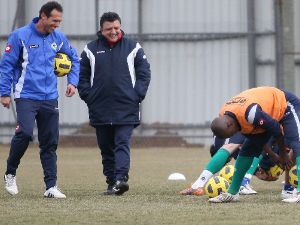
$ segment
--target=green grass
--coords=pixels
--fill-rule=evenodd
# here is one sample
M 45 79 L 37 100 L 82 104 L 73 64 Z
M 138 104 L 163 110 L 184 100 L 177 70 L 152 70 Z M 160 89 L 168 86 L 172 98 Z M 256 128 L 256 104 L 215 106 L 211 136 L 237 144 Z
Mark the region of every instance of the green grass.
M 58 148 L 58 184 L 67 196 L 66 200 L 48 199 L 43 198 L 44 186 L 38 148 L 30 147 L 23 158 L 17 174 L 17 180 L 20 193 L 13 197 L 7 194 L 4 189 L 0 187 L 0 224 L 19 224 L 40 224 L 126 224 L 130 225 L 139 224 L 189 224 L 221 225 L 244 224 L 266 225 L 283 224 L 298 224 L 300 204 L 285 204 L 280 201 L 281 182 L 283 177 L 275 182 L 264 182 L 254 178 L 252 184 L 259 194 L 255 196 L 242 196 L 240 203 L 218 204 L 211 204 L 207 202 L 208 197 L 181 196 L 177 193 L 187 186 L 197 178 L 201 170 L 209 159 L 208 150 L 193 148 L 169 148 L 133 149 L 129 184 L 131 190 L 122 196 L 105 196 L 101 195 L 106 186 L 102 171 L 101 159 L 97 148 Z M 8 146 L 0 146 L 0 167 L 3 175 L 5 170 Z M 186 177 L 187 181 L 168 181 L 167 176 L 174 172 L 182 172 Z

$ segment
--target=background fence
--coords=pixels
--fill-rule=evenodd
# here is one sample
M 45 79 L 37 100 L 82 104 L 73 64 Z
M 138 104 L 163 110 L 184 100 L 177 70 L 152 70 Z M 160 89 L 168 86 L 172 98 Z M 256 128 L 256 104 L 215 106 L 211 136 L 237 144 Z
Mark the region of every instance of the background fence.
M 217 114 L 220 107 L 226 99 L 243 90 L 252 87 L 266 85 L 289 89 L 299 95 L 300 89 L 298 84 L 299 74 L 300 30 L 299 32 L 300 2 L 296 0 L 227 0 L 65 0 L 59 0 L 64 9 L 63 22 L 60 29 L 68 36 L 70 41 L 80 55 L 86 43 L 96 38 L 95 34 L 99 27 L 99 18 L 105 11 L 116 11 L 122 18 L 122 28 L 126 34 L 136 39 L 142 44 L 151 65 L 152 78 L 147 97 L 142 104 L 141 112 L 142 124 L 134 132 L 134 143 L 141 145 L 170 145 L 211 144 L 211 133 L 209 129 L 209 123 Z M 64 96 L 66 85 L 66 78 L 60 78 L 59 83 L 60 124 L 62 140 L 68 140 L 72 143 L 94 143 L 93 131 L 87 127 L 88 119 L 87 107 L 77 95 L 71 99 Z M 47 1 L 40 0 L 0 0 L 0 51 L 4 50 L 9 33 L 14 29 L 30 22 L 33 17 L 37 16 L 41 5 Z M 14 131 L 15 121 L 14 108 L 8 110 L 0 107 L 0 143 L 8 143 Z

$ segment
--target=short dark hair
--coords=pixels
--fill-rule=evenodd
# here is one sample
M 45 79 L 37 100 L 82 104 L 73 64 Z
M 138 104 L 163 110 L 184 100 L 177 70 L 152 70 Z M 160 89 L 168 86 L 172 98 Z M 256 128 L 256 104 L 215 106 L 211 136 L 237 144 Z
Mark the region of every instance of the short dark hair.
M 50 17 L 50 15 L 52 11 L 52 10 L 56 9 L 58 11 L 62 13 L 63 12 L 63 8 L 62 7 L 58 2 L 54 1 L 50 1 L 48 2 L 42 6 L 39 12 L 39 18 L 41 18 L 41 14 L 43 13 L 48 17 Z
M 121 25 L 121 19 L 119 15 L 117 13 L 113 12 L 107 12 L 103 13 L 103 14 L 100 19 L 100 26 L 102 29 L 104 22 L 113 22 L 117 20 L 120 22 Z

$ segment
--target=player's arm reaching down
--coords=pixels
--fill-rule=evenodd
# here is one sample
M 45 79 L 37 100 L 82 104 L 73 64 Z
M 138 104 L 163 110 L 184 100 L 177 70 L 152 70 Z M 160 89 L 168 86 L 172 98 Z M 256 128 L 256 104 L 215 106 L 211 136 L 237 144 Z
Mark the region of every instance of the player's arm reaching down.
M 249 106 L 246 112 L 246 117 L 248 122 L 252 124 L 256 127 L 265 129 L 268 133 L 272 135 L 272 136 L 276 141 L 277 146 L 278 144 L 279 150 L 279 155 L 278 160 L 280 160 L 280 162 L 281 166 L 287 170 L 291 168 L 293 164 L 291 160 L 289 160 L 289 158 L 286 151 L 285 152 L 285 147 L 283 142 L 283 138 L 282 129 L 280 123 L 274 119 L 268 114 L 264 112 L 259 104 L 254 104 Z M 264 146 L 265 149 L 268 146 Z

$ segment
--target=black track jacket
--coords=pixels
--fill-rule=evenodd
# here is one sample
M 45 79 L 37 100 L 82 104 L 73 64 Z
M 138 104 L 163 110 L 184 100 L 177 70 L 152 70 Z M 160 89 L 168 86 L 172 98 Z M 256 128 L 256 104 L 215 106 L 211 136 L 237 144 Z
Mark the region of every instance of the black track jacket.
M 122 39 L 113 47 L 109 47 L 108 43 L 105 37 L 98 32 L 98 39 L 87 44 L 81 54 L 80 69 L 80 75 L 78 87 L 79 94 L 82 100 L 86 102 L 89 110 L 90 125 L 94 126 L 105 125 L 124 125 L 133 124 L 137 126 L 140 122 L 140 117 L 139 106 L 146 94 L 150 81 L 151 73 L 149 64 L 142 48 L 139 43 L 127 38 L 123 35 Z

